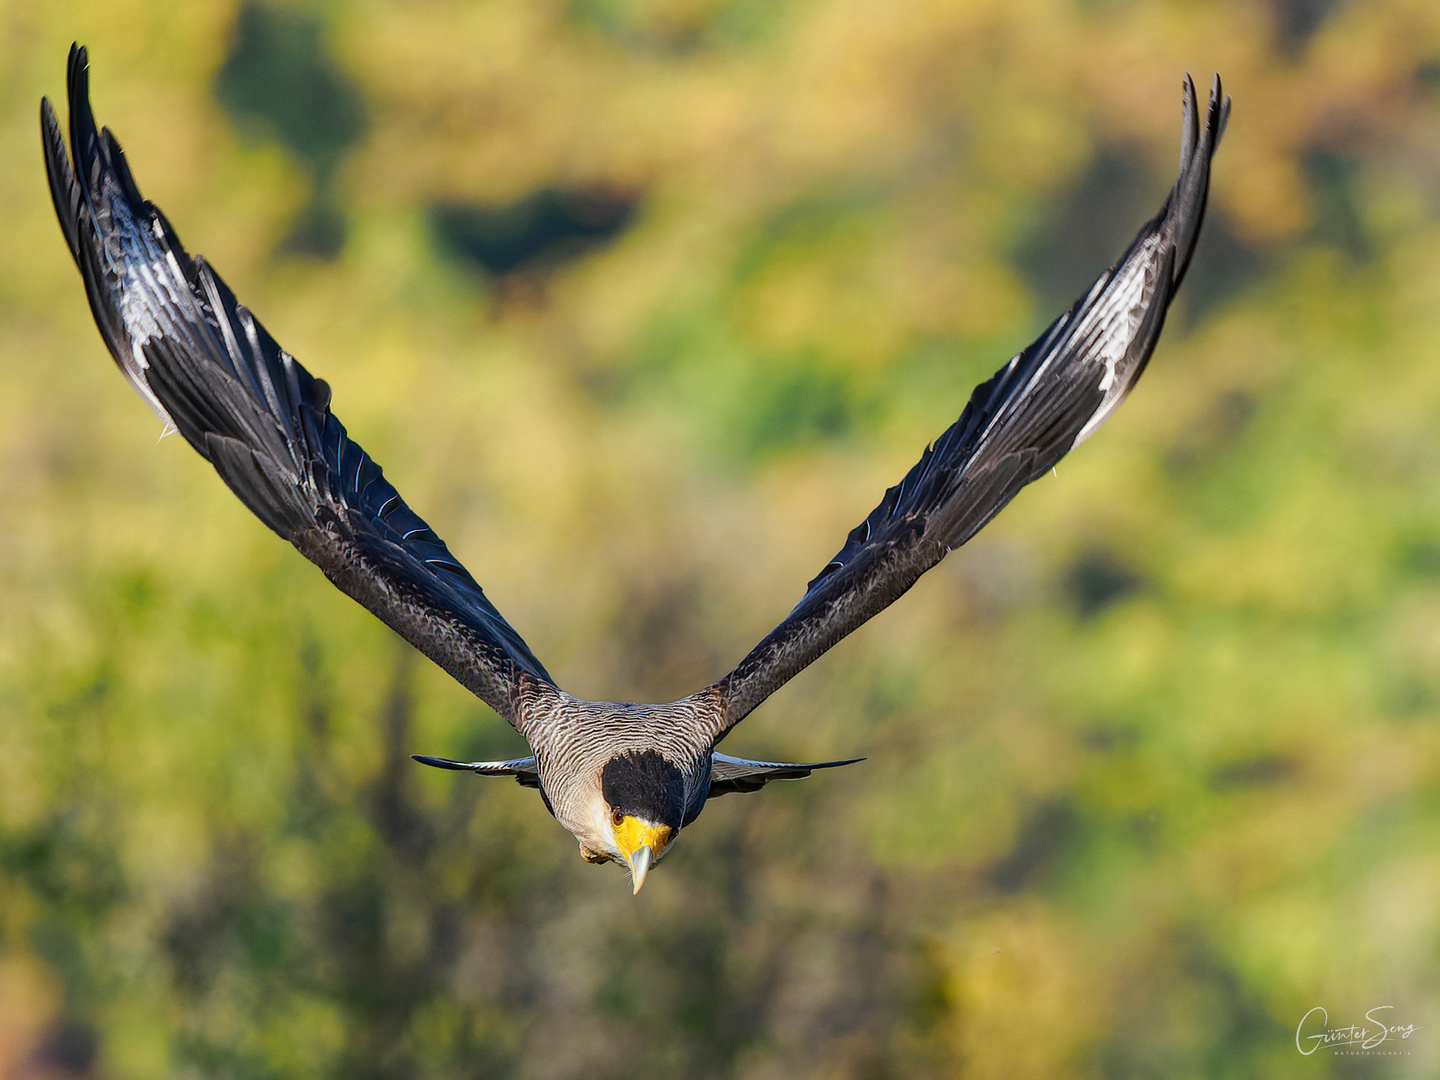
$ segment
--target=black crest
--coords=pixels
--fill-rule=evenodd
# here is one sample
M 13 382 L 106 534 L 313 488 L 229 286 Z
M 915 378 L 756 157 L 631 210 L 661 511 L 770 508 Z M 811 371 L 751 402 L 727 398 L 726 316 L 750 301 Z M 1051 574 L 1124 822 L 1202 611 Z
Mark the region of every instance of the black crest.
M 601 778 L 602 796 L 614 810 L 678 829 L 681 825 L 685 807 L 685 786 L 681 770 L 654 750 L 632 751 L 609 761 L 603 769 Z

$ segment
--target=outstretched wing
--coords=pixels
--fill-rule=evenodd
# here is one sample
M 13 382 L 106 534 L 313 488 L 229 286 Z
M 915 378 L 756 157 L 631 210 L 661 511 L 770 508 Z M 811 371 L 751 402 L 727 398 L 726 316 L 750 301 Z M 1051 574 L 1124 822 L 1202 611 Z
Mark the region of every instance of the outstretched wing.
M 785 763 L 757 761 L 733 757 L 716 752 L 712 758 L 711 781 L 707 798 L 714 798 L 727 793 L 754 792 L 774 780 L 795 780 L 808 777 L 813 770 L 839 767 L 865 760 L 860 758 L 814 763 Z
M 124 375 L 160 418 L 180 432 L 254 514 L 319 566 L 328 577 L 514 724 L 513 696 L 523 678 L 553 681 L 439 537 L 410 508 L 329 409 L 331 391 L 281 348 L 201 257 L 190 258 L 163 214 L 139 194 L 118 143 L 108 130 L 98 131 L 89 103 L 86 50 L 72 46 L 69 62 L 70 144 L 75 170 L 48 98 L 41 103 L 42 134 L 51 191 L 64 236 L 81 272 L 96 325 Z
M 1200 127 L 1194 85 L 1187 75 L 1184 85 L 1184 126 L 1178 180 L 1158 215 L 1143 227 L 1122 258 L 1036 341 L 975 390 L 961 415 L 848 538 L 846 544 L 811 583 L 796 609 L 717 684 L 725 706 L 717 738 L 826 650 L 905 593 L 923 573 L 981 529 L 1026 485 L 1051 469 L 1062 456 L 1092 434 L 1113 413 L 1142 373 L 1160 334 L 1166 312 L 1190 261 L 1206 205 L 1211 158 L 1226 125 L 1230 104 L 1215 77 L 1203 131 Z

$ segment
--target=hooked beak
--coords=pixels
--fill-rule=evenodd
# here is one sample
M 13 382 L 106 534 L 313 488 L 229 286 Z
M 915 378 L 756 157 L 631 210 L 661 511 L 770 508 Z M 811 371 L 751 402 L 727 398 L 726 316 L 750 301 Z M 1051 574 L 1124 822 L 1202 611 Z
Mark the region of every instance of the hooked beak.
M 615 827 L 614 834 L 615 842 L 631 870 L 634 893 L 638 894 L 643 885 L 649 870 L 665 852 L 675 836 L 675 830 L 668 826 L 655 824 L 627 814 Z
M 631 870 L 633 885 L 633 894 L 637 894 L 643 886 L 650 867 L 653 862 L 653 851 L 649 845 L 641 847 L 626 857 Z

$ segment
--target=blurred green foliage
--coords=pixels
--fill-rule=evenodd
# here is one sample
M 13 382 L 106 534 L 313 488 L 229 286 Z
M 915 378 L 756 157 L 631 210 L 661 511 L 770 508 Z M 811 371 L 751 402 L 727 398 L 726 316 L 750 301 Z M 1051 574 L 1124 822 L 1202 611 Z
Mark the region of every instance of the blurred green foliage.
M 0 1075 L 22 1077 L 1366 1077 L 1440 1074 L 1440 49 L 1440 10 L 1430 0 L 1154 2 L 585 0 L 8 3 L 0 3 L 0 197 L 7 208 L 0 325 Z M 167 438 L 109 367 L 48 206 L 35 125 L 38 96 L 60 97 L 70 40 L 90 45 L 96 112 L 122 138 L 141 186 L 289 348 L 334 385 L 337 414 L 466 562 L 566 688 L 592 698 L 668 700 L 718 676 L 782 616 L 852 527 L 996 368 L 1113 258 L 1164 197 L 1178 145 L 1180 74 L 1221 72 L 1236 103 L 1201 248 L 1150 372 L 1118 418 L 887 612 L 774 697 L 730 742 L 753 756 L 869 755 L 865 765 L 712 805 L 636 900 L 616 872 L 586 866 L 531 791 L 415 767 L 406 754 L 508 755 L 520 740 L 252 520 L 193 453 Z M 1385 1003 L 1421 1028 L 1395 1058 L 1298 1054 L 1295 1026 L 1314 1005 L 1344 1024 Z M 602 236 L 563 222 L 598 192 L 617 215 Z

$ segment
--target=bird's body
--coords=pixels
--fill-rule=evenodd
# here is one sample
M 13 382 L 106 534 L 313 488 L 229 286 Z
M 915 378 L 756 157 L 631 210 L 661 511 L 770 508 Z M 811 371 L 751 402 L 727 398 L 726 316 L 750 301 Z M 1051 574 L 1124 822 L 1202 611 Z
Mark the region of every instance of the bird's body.
M 330 411 L 330 389 L 283 350 L 203 259 L 189 255 L 160 211 L 140 195 L 115 138 L 97 129 L 89 104 L 86 51 L 72 47 L 69 69 L 70 151 L 47 99 L 41 103 L 42 134 L 52 195 L 65 238 L 81 272 L 95 321 L 122 372 L 149 406 L 206 458 L 246 506 L 350 594 L 503 716 L 528 741 L 534 756 L 499 762 L 460 762 L 421 757 L 426 764 L 514 778 L 536 788 L 591 861 L 622 861 L 630 867 L 636 888 L 709 798 L 851 762 L 787 763 L 750 761 L 719 754 L 715 745 L 768 696 L 846 635 L 905 593 L 923 573 L 976 533 L 1028 483 L 1044 474 L 1110 416 L 1144 370 L 1192 253 L 1205 208 L 1210 160 L 1229 114 L 1217 77 L 1203 125 L 1188 77 L 1180 172 L 1170 198 L 1115 265 L 1038 339 L 977 388 L 959 418 L 854 531 L 786 618 L 729 673 L 696 693 L 667 704 L 591 702 L 564 692 L 431 528 L 412 511 Z
M 611 844 L 606 828 L 611 812 L 599 786 L 568 782 L 571 776 L 599 776 L 612 759 L 654 754 L 673 766 L 681 785 L 675 804 L 666 807 L 666 825 L 677 832 L 699 814 L 709 793 L 713 736 L 718 710 L 718 695 L 711 689 L 668 704 L 592 702 L 557 691 L 543 692 L 523 708 L 518 727 L 534 751 L 540 785 L 556 818 L 575 835 L 588 859 L 608 854 Z

